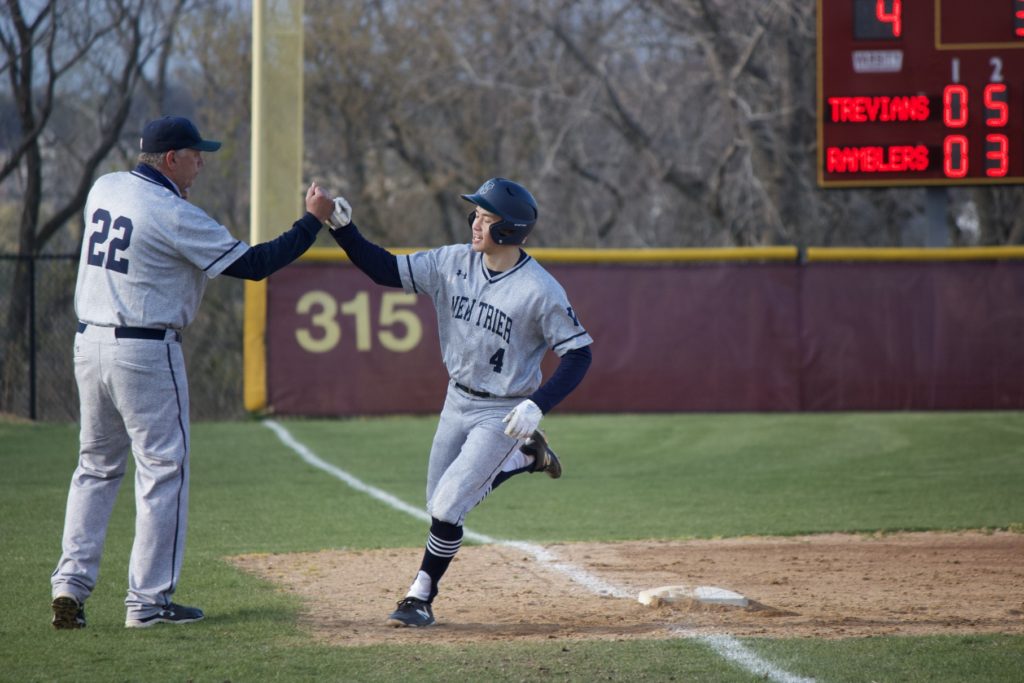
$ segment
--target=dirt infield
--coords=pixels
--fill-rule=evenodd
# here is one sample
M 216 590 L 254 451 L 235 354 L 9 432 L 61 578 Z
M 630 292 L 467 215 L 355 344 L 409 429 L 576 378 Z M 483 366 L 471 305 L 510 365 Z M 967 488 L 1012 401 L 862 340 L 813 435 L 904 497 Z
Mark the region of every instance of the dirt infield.
M 570 580 L 563 572 L 539 564 L 523 551 L 505 546 L 464 546 L 447 574 L 434 605 L 438 626 L 428 629 L 396 629 L 384 625 L 385 617 L 405 590 L 421 558 L 422 548 L 363 551 L 332 550 L 313 553 L 235 556 L 232 563 L 307 599 L 303 622 L 319 640 L 338 645 L 502 640 L 667 638 L 673 635 L 723 632 L 740 636 L 840 638 L 876 635 L 920 635 L 946 633 L 1024 633 L 1024 533 L 913 533 L 866 536 L 837 534 L 788 538 L 751 538 L 671 542 L 575 543 L 544 546 L 558 558 L 634 595 L 644 589 L 666 585 L 715 586 L 739 592 L 752 601 L 748 608 L 703 605 L 691 602 L 649 608 L 632 599 L 600 596 Z

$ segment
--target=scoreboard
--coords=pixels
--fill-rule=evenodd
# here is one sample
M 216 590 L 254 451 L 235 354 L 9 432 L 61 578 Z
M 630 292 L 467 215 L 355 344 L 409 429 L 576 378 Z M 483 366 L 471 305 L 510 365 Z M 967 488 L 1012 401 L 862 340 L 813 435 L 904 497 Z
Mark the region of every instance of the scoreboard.
M 818 120 L 818 184 L 823 187 L 1012 184 L 1024 183 L 1024 0 L 818 0 L 817 112 Z

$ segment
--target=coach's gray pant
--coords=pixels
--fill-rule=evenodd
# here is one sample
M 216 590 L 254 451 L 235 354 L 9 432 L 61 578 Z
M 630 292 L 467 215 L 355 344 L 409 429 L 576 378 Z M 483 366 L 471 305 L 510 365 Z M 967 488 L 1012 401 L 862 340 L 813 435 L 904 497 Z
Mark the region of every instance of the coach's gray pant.
M 75 374 L 80 398 L 81 418 L 79 463 L 72 477 L 67 504 L 61 558 L 51 578 L 53 596 L 67 592 L 83 603 L 95 587 L 110 516 L 131 452 L 135 461 L 135 534 L 130 561 L 126 605 L 129 618 L 146 617 L 169 604 L 179 578 L 185 544 L 189 485 L 189 397 L 182 347 L 169 332 L 165 341 L 115 338 L 113 329 L 90 326 L 76 335 L 74 347 Z

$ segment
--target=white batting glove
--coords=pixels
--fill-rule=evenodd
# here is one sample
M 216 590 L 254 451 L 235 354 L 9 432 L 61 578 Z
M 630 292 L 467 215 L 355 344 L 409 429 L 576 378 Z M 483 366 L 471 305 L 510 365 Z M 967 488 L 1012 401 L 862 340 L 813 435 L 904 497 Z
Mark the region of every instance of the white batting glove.
M 352 210 L 350 204 L 341 195 L 334 198 L 334 210 L 328 220 L 330 227 L 334 229 L 339 229 L 348 225 L 351 221 Z
M 508 424 L 505 430 L 506 434 L 518 439 L 525 439 L 531 436 L 538 426 L 543 415 L 541 409 L 532 400 L 526 399 L 518 405 L 503 418 L 503 422 Z

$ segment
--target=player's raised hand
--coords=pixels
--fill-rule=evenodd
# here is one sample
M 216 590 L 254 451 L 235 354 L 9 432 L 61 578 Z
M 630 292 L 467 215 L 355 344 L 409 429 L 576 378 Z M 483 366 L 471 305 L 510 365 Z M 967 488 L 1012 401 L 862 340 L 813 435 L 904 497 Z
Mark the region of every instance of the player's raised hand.
M 305 202 L 306 208 L 308 212 L 313 214 L 322 222 L 327 221 L 334 209 L 334 201 L 325 193 L 323 189 L 314 182 L 312 182 L 306 193 Z
M 328 220 L 330 227 L 334 229 L 339 229 L 348 225 L 351 221 L 352 208 L 346 199 L 340 195 L 334 198 L 334 209 Z
M 505 431 L 507 435 L 520 439 L 525 439 L 531 436 L 538 426 L 543 414 L 541 410 L 532 400 L 526 399 L 519 404 L 503 418 L 503 422 L 507 424 Z

